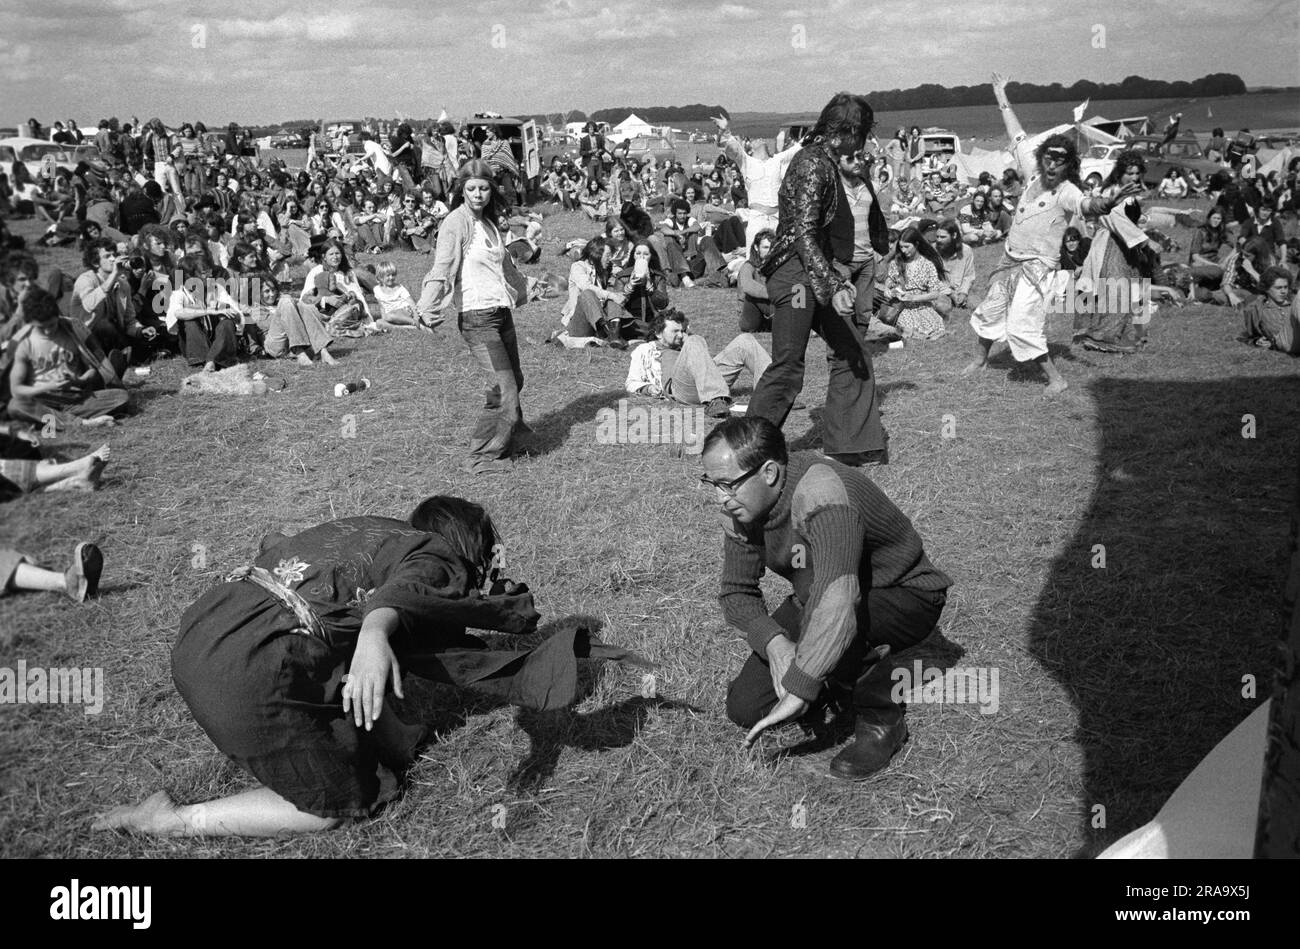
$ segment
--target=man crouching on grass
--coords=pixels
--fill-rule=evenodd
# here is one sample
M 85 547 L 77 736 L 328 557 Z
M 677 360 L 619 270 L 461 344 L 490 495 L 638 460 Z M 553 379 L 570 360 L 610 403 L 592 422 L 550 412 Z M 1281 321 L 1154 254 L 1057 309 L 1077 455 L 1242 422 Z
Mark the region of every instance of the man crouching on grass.
M 883 769 L 908 737 L 903 708 L 892 700 L 889 652 L 914 645 L 932 633 L 944 605 L 951 579 L 931 564 L 910 521 L 865 474 L 810 451 L 789 455 L 781 430 L 763 417 L 726 419 L 709 434 L 703 446 L 703 483 L 713 488 L 724 511 L 724 559 L 720 600 L 727 622 L 744 633 L 753 651 L 727 692 L 727 716 L 748 731 L 746 745 L 768 727 L 797 718 L 817 702 L 854 708 L 855 742 L 835 756 L 829 767 L 834 776 L 862 780 Z M 791 582 L 794 591 L 771 616 L 767 612 L 759 583 L 766 567 Z

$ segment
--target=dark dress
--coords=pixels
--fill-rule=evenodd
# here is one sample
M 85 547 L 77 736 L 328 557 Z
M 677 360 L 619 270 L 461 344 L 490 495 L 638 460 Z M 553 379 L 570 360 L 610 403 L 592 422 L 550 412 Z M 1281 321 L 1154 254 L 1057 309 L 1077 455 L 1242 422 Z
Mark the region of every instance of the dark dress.
M 496 651 L 466 632 L 466 626 L 518 634 L 534 631 L 539 617 L 529 593 L 485 597 L 476 589 L 471 567 L 437 535 L 422 532 L 401 521 L 377 517 L 354 517 L 326 523 L 266 547 L 254 562 L 309 606 L 316 632 L 307 632 L 303 619 L 269 591 L 247 579 L 228 581 L 206 593 L 184 613 L 171 659 L 174 682 L 198 722 L 220 750 L 300 810 L 321 817 L 367 817 L 398 793 L 401 778 L 425 732 L 400 720 L 390 694 L 372 731 L 359 730 L 342 710 L 342 683 L 366 613 L 385 606 L 397 610 L 400 624 L 389 640 L 404 673 L 487 692 L 509 703 L 540 710 L 564 707 L 577 697 L 576 658 L 638 659 L 625 651 L 592 642 L 582 628 L 557 633 L 532 650 Z

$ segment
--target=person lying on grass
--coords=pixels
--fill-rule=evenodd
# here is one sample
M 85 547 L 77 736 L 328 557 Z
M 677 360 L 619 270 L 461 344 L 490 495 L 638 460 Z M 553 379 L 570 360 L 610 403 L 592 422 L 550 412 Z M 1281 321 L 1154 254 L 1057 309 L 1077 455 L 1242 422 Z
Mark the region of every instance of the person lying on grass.
M 82 602 L 97 594 L 103 566 L 102 552 L 94 543 L 82 542 L 75 547 L 69 566 L 62 572 L 40 567 L 28 556 L 14 549 L 0 547 L 0 598 L 16 592 L 62 592 L 75 602 Z
M 218 748 L 261 782 L 262 787 L 204 803 L 178 805 L 162 790 L 139 804 L 115 807 L 94 821 L 91 829 L 129 831 L 168 836 L 232 835 L 261 836 L 330 830 L 345 820 L 370 816 L 398 794 L 403 773 L 413 760 L 425 729 L 400 721 L 386 691 L 403 698 L 402 672 L 484 692 L 511 704 L 540 711 L 566 707 L 577 698 L 577 658 L 645 661 L 624 650 L 599 644 L 580 626 L 563 629 L 532 649 L 490 650 L 465 627 L 519 634 L 535 631 L 539 617 L 527 587 L 498 577 L 499 535 L 483 507 L 455 497 L 434 496 L 421 503 L 407 521 L 370 516 L 329 521 L 292 537 L 270 535 L 253 562 L 198 599 L 183 615 L 172 655 L 173 680 L 197 720 Z
M 64 490 L 93 491 L 97 486 L 110 454 L 109 446 L 104 444 L 94 451 L 70 462 L 63 463 L 43 458 L 39 449 L 39 440 L 28 432 L 15 430 L 9 423 L 0 423 L 0 500 L 17 494 Z

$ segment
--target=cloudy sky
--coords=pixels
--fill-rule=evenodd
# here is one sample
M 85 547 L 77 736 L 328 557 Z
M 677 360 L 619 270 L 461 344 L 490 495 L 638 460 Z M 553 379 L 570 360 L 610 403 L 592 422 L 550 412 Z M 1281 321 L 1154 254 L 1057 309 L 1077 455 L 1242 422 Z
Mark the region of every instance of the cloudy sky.
M 1033 0 L 866 2 L 862 0 L 512 0 L 313 0 L 305 5 L 272 0 L 0 0 L 0 124 L 72 116 L 85 125 L 106 114 L 256 123 L 321 116 L 462 114 L 483 109 L 522 114 L 631 105 L 719 103 L 733 111 L 798 111 L 818 108 L 837 89 L 882 90 L 933 82 L 950 85 L 984 83 L 994 68 L 1027 82 L 1117 81 L 1130 74 L 1163 79 L 1191 79 L 1217 71 L 1236 72 L 1250 85 L 1300 85 L 1300 6 L 1292 0 L 1100 0 L 1092 3 Z

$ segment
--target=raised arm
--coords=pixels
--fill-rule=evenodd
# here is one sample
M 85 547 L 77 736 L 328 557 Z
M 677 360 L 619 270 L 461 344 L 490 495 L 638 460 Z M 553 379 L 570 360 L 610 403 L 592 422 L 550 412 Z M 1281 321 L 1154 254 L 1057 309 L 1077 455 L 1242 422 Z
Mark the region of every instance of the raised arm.
M 1027 155 L 1028 149 L 1022 148 L 1026 135 L 1006 95 L 1007 78 L 995 72 L 992 77 L 993 92 L 1003 119 L 1006 132 L 1011 144 L 1011 149 L 1017 160 L 1018 169 L 1023 179 L 1027 180 L 1036 172 L 1032 155 Z

